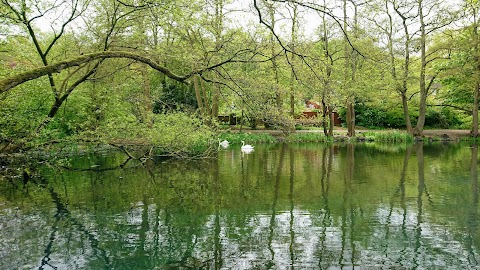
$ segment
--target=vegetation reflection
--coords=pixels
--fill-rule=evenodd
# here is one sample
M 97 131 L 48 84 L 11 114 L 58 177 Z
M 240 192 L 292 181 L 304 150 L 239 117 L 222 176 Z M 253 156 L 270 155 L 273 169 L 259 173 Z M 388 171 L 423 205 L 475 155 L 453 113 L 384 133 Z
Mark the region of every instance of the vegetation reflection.
M 4 240 L 0 252 L 4 259 L 0 264 L 1 268 L 114 268 L 118 269 L 193 268 L 262 268 L 275 269 L 288 265 L 292 268 L 320 268 L 365 266 L 414 268 L 460 266 L 471 267 L 477 264 L 479 244 L 478 207 L 478 146 L 430 144 L 423 146 L 422 142 L 401 148 L 375 144 L 331 144 L 327 146 L 312 144 L 285 144 L 257 146 L 255 152 L 246 155 L 237 149 L 221 150 L 217 159 L 191 161 L 173 160 L 158 160 L 144 163 L 126 162 L 118 155 L 73 157 L 65 168 L 39 167 L 39 176 L 25 183 L 21 178 L 0 182 L 0 214 L 1 236 Z M 21 256 L 27 250 L 30 256 Z

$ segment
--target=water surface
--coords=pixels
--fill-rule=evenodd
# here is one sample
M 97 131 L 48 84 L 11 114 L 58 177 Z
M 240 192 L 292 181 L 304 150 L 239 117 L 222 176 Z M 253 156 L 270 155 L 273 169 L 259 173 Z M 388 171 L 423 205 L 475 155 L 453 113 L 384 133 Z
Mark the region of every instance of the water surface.
M 42 165 L 35 168 L 39 176 L 24 182 L 23 178 L 4 178 L 0 182 L 0 269 L 293 269 L 452 269 L 473 269 L 479 261 L 479 226 L 478 147 L 461 144 L 401 145 L 361 144 L 354 145 L 277 144 L 273 145 L 257 145 L 254 152 L 244 155 L 236 145 L 219 152 L 218 158 L 203 160 L 164 160 L 148 161 L 144 164 L 127 159 L 123 154 L 92 154 L 70 158 L 63 167 Z

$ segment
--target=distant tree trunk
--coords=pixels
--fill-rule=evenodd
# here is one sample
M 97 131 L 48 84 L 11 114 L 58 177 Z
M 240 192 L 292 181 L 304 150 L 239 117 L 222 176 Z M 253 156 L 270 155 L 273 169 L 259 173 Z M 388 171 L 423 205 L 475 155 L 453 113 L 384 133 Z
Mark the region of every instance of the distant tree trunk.
M 332 110 L 332 107 L 329 107 L 329 114 L 330 122 L 328 136 L 332 137 L 333 135 L 334 126 L 335 122 L 334 114 Z
M 350 137 L 354 137 L 355 135 L 355 116 L 354 101 L 348 101 L 347 104 L 347 125 L 348 129 L 347 136 Z
M 194 89 L 198 107 L 202 115 L 206 115 L 205 109 L 203 103 L 201 91 L 199 82 L 198 81 L 198 75 L 194 75 L 193 77 L 193 81 Z
M 480 88 L 480 84 L 477 78 L 477 82 L 475 84 L 475 88 L 474 99 L 472 111 L 473 115 L 472 124 L 471 135 L 474 137 L 478 137 L 479 135 L 479 127 L 478 129 L 479 121 L 478 117 L 479 109 L 479 102 Z
M 214 91 L 212 99 L 211 111 L 211 115 L 213 119 L 217 119 L 219 114 L 219 105 L 220 93 L 221 89 L 220 85 L 216 85 L 214 88 Z
M 147 66 L 143 65 L 141 67 L 141 72 L 143 80 L 143 96 L 142 100 L 144 104 L 142 104 L 144 111 L 142 112 L 144 120 L 144 121 L 147 125 L 147 126 L 151 128 L 153 126 L 153 122 L 151 116 L 153 112 L 151 89 L 149 73 Z

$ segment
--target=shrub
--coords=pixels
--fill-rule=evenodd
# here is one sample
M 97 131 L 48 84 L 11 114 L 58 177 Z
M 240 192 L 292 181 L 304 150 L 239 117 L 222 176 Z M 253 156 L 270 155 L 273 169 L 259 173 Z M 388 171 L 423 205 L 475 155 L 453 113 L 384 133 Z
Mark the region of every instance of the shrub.
M 457 112 L 456 114 L 452 109 L 445 107 L 439 108 L 428 108 L 426 113 L 425 126 L 433 128 L 456 128 L 461 126 L 461 121 L 459 117 Z
M 362 134 L 368 141 L 385 142 L 409 142 L 407 143 L 413 142 L 414 139 L 412 135 L 408 134 L 407 132 L 395 130 L 389 130 L 387 131 L 366 132 Z
M 405 127 L 405 123 L 403 114 L 403 110 L 401 107 L 397 107 L 386 109 L 379 107 L 368 106 L 364 104 L 357 104 L 355 107 L 355 119 L 356 125 L 365 127 L 370 128 L 401 128 Z M 344 120 L 346 119 L 346 112 L 344 108 L 342 108 L 338 111 L 339 113 L 339 117 Z M 412 121 L 415 117 L 414 112 L 410 114 Z
M 288 135 L 285 139 L 286 142 L 328 142 L 332 140 L 332 138 L 326 136 L 322 133 L 316 132 L 295 132 L 297 133 L 292 133 Z
M 387 112 L 379 108 L 372 107 L 368 107 L 364 105 L 359 105 L 355 107 L 356 113 L 356 124 L 360 126 L 371 128 L 376 127 L 384 127 L 386 123 L 387 119 Z
M 160 114 L 155 115 L 155 121 L 152 129 L 147 129 L 146 134 L 156 148 L 160 149 L 161 152 L 176 156 L 190 156 L 203 155 L 208 151 L 215 134 L 214 130 L 207 125 L 203 123 L 201 119 L 181 112 L 174 112 L 176 113 Z

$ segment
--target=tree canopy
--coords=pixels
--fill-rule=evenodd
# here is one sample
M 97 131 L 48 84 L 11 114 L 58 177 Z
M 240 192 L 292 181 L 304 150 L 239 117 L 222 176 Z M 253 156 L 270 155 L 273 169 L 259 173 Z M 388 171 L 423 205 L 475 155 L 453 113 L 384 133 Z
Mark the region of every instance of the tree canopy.
M 111 140 L 122 136 L 129 140 L 136 138 L 152 142 L 160 131 L 154 128 L 171 110 L 164 109 L 177 101 L 176 111 L 201 119 L 202 124 L 212 127 L 218 116 L 235 115 L 254 128 L 260 120 L 270 127 L 290 130 L 305 107 L 305 99 L 321 103 L 320 116 L 325 134 L 331 136 L 333 124 L 332 113 L 339 112 L 351 136 L 355 135 L 355 125 L 404 128 L 410 133 L 421 136 L 424 126 L 470 128 L 473 136 L 478 136 L 478 110 L 480 69 L 478 28 L 479 2 L 471 0 L 458 1 L 414 0 L 333 1 L 261 0 L 242 1 L 238 0 L 148 1 L 110 0 L 93 1 L 85 0 L 0 0 L 0 111 L 2 115 L 0 137 L 4 150 L 18 144 L 42 144 L 48 141 L 76 137 Z M 194 99 L 193 112 L 180 105 Z M 151 130 L 143 135 L 139 130 Z

